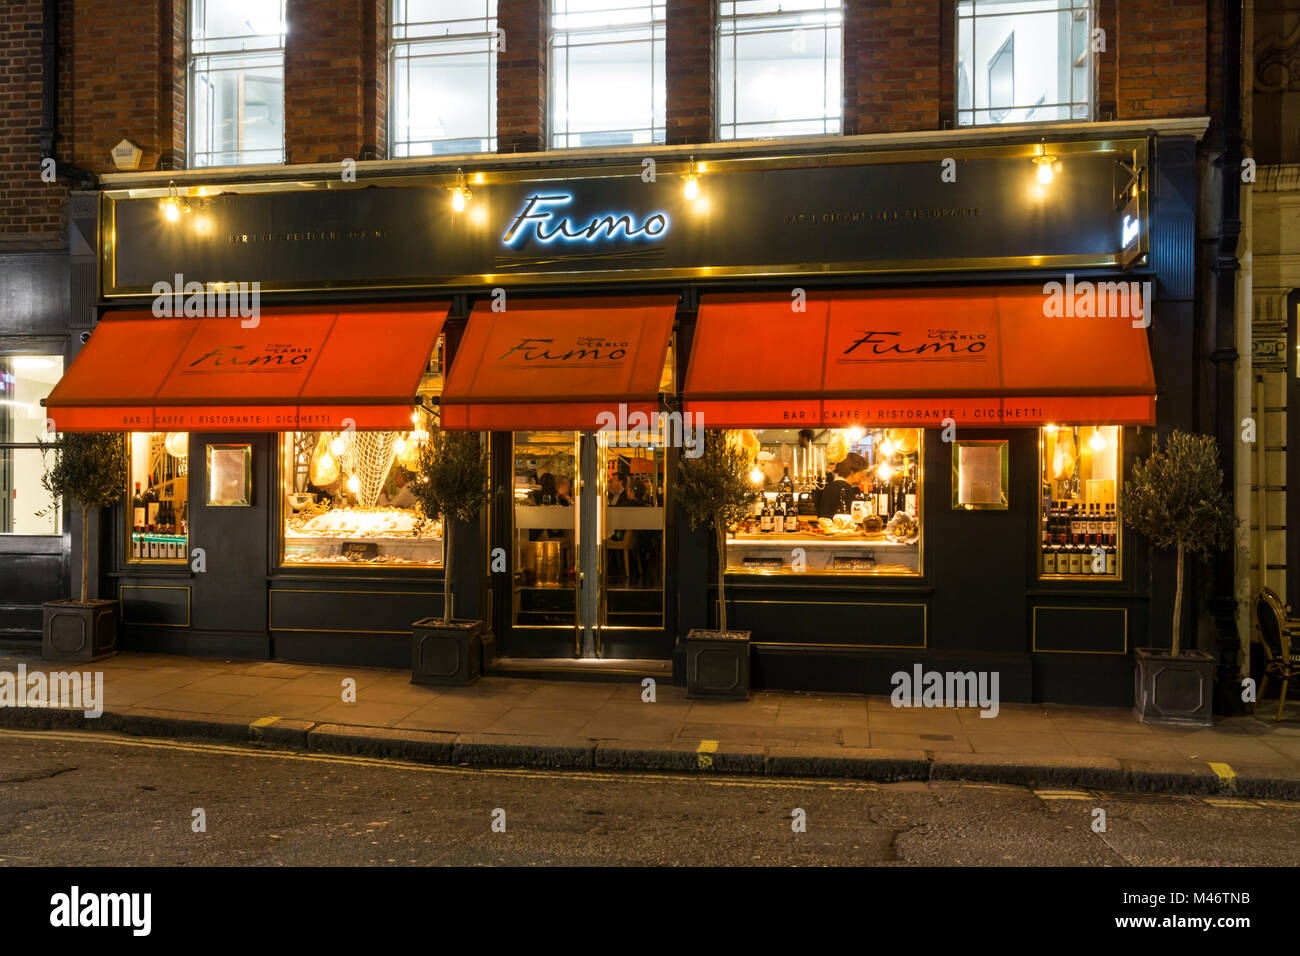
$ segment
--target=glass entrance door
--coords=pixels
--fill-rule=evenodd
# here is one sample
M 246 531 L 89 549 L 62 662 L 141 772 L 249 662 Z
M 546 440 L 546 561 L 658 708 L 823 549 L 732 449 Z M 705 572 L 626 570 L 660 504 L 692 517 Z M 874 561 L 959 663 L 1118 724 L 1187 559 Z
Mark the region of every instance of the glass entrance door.
M 672 649 L 665 630 L 665 489 L 668 459 L 663 448 L 632 448 L 619 444 L 617 435 L 563 431 L 514 432 L 511 459 L 511 540 L 513 572 L 511 626 L 503 647 L 505 656 L 590 659 L 668 657 Z

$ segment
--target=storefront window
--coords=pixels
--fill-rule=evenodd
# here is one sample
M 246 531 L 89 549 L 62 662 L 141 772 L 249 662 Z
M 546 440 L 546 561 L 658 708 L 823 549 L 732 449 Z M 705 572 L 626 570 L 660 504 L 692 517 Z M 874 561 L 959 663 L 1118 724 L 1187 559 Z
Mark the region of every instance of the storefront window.
M 782 429 L 742 430 L 737 436 L 752 461 L 751 481 L 763 492 L 751 515 L 729 531 L 727 552 L 728 570 L 738 572 L 798 573 L 919 574 L 922 514 L 921 429 Z
M 58 355 L 0 355 L 0 534 L 41 535 L 57 534 L 60 530 L 56 512 L 50 509 L 49 495 L 41 485 L 43 466 L 38 441 L 45 439 L 46 412 L 40 404 L 63 374 L 63 358 Z
M 1041 492 L 1038 572 L 1042 578 L 1105 578 L 1115 580 L 1121 578 L 1120 543 L 1121 518 L 1116 494 L 1121 450 L 1121 429 L 1117 426 L 1059 426 L 1045 426 L 1040 432 Z
M 435 420 L 423 407 L 413 413 L 410 432 L 293 432 L 283 435 L 282 464 L 283 564 L 293 565 L 441 566 L 443 558 L 442 521 L 421 514 L 412 489 L 417 477 L 417 460 L 420 444 L 427 439 Z
M 129 541 L 128 560 L 133 561 L 173 562 L 182 563 L 188 561 L 188 492 L 189 434 L 182 432 L 133 433 L 129 436 L 130 480 L 127 515 Z

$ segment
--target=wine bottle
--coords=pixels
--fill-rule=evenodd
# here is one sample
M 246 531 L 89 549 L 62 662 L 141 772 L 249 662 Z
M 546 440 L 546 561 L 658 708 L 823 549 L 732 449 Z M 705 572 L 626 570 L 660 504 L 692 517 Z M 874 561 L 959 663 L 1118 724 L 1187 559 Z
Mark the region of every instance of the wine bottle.
M 141 490 L 141 483 L 137 480 L 134 484 L 134 495 L 132 500 L 133 514 L 133 527 L 138 530 L 146 524 L 146 505 Z
M 904 511 L 915 520 L 918 516 L 918 489 L 916 477 L 914 470 L 909 470 L 908 476 L 904 485 Z
M 143 497 L 145 504 L 146 513 L 145 518 L 145 525 L 150 526 L 155 525 L 157 520 L 157 511 L 159 504 L 159 497 L 158 492 L 154 485 L 153 477 L 151 474 L 148 479 L 148 485 Z
M 760 516 L 760 531 L 764 533 L 771 533 L 773 530 L 773 513 L 770 505 L 765 498 Z

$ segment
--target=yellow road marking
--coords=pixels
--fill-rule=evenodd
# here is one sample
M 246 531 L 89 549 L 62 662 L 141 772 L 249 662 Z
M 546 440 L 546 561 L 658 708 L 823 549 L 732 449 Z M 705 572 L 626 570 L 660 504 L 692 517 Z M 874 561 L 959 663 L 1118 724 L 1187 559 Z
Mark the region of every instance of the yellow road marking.
M 718 740 L 701 740 L 697 750 L 697 764 L 699 769 L 712 769 L 713 765 L 713 760 L 712 755 L 717 752 L 718 744 Z
M 1089 800 L 1094 799 L 1094 795 L 1086 792 L 1073 790 L 1033 790 L 1034 794 L 1040 798 L 1046 800 Z
M 1291 801 L 1271 800 L 1261 800 L 1257 803 L 1268 808 L 1295 811 L 1300 811 L 1300 803 Z
M 1260 809 L 1259 805 L 1249 801 L 1220 798 L 1204 798 L 1203 802 L 1209 805 L 1219 807 L 1241 808 Z
M 0 737 L 46 741 L 55 740 L 68 743 L 98 743 L 142 749 L 167 750 L 202 754 L 340 764 L 428 773 L 464 775 L 495 775 L 553 781 L 561 772 L 565 777 L 578 776 L 593 782 L 617 782 L 626 781 L 642 783 L 687 782 L 709 786 L 767 789 L 779 788 L 805 790 L 827 789 L 873 791 L 876 787 L 865 784 L 859 786 L 837 779 L 793 778 L 756 778 L 698 777 L 680 774 L 590 771 L 542 771 L 518 768 L 480 767 L 458 767 L 417 763 L 392 759 L 321 753 L 310 753 L 249 747 L 128 737 L 102 732 L 50 731 L 23 731 L 0 729 Z
M 1219 778 L 1221 784 L 1228 785 L 1232 783 L 1236 776 L 1235 771 L 1226 763 L 1211 762 L 1208 764 L 1211 769 Z
M 282 718 L 278 716 L 272 716 L 270 717 L 263 717 L 256 720 L 250 724 L 250 729 L 259 729 L 274 723 Z

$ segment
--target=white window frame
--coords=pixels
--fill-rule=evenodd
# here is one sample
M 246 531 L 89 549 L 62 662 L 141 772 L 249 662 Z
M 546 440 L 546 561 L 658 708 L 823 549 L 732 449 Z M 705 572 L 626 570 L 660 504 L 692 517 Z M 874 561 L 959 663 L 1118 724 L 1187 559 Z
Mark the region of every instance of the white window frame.
M 186 35 L 186 159 L 188 168 L 216 168 L 211 166 L 198 167 L 195 132 L 200 124 L 197 116 L 196 95 L 200 76 L 219 71 L 222 61 L 250 55 L 279 55 L 282 78 L 285 74 L 285 58 L 287 25 L 286 0 L 280 0 L 280 22 L 284 30 L 280 33 L 278 46 L 264 45 L 249 45 L 248 41 L 256 41 L 273 35 L 250 34 L 246 37 L 223 37 L 215 39 L 228 41 L 244 39 L 243 49 L 217 52 L 198 52 L 197 47 L 209 39 L 196 37 L 197 24 L 201 22 L 201 9 L 207 4 L 221 0 L 187 0 Z M 282 122 L 279 158 L 254 159 L 233 165 L 280 165 L 286 161 L 284 130 L 286 123 Z M 208 61 L 208 67 L 200 70 L 197 63 L 202 60 Z M 208 150 L 204 155 L 228 152 L 224 150 Z
M 483 1 L 484 15 L 444 20 L 416 21 L 400 18 L 404 0 L 392 0 L 389 33 L 388 67 L 389 87 L 388 143 L 390 157 L 399 158 L 399 146 L 405 145 L 406 151 L 401 157 L 445 155 L 441 153 L 412 152 L 411 143 L 455 142 L 466 137 L 448 137 L 441 139 L 400 140 L 396 113 L 391 109 L 397 100 L 393 93 L 397 73 L 396 64 L 401 58 L 410 59 L 452 55 L 465 55 L 465 51 L 439 52 L 439 48 L 449 45 L 447 41 L 462 42 L 482 39 L 487 45 L 488 95 L 486 114 L 488 118 L 487 152 L 494 152 L 497 148 L 497 84 L 498 52 L 496 42 L 499 8 Z M 412 27 L 431 27 L 446 26 L 448 31 L 440 35 L 408 37 Z M 409 50 L 405 55 L 399 53 L 399 46 Z M 410 104 L 409 83 L 405 103 Z M 482 29 L 471 29 L 476 24 L 482 24 Z
M 960 95 L 961 79 L 960 73 L 963 21 L 972 21 L 971 44 L 975 46 L 980 21 L 1011 16 L 1021 16 L 1034 13 L 1061 12 L 1085 13 L 1085 52 L 1088 59 L 1088 88 L 1085 101 L 1074 97 L 1074 65 L 1070 67 L 1071 98 L 1057 103 L 1015 104 L 1008 108 L 1007 113 L 1033 108 L 1066 108 L 1071 113 L 1070 117 L 1039 120 L 1017 120 L 1014 124 L 1053 124 L 1087 122 L 1095 121 L 1097 106 L 1097 58 L 1091 50 L 1092 32 L 1096 26 L 1098 0 L 1056 0 L 1056 11 L 1039 11 L 988 13 L 978 13 L 978 0 L 971 3 L 971 14 L 963 14 L 962 9 L 966 0 L 957 0 L 954 6 L 955 26 L 953 59 L 954 123 L 958 128 L 981 127 L 1004 125 L 1002 120 L 977 121 L 977 115 L 1001 108 L 974 106 L 978 70 L 973 70 L 971 77 L 971 108 L 962 108 Z M 1087 105 L 1087 119 L 1072 116 L 1075 109 Z M 971 117 L 969 122 L 963 122 L 963 114 Z
M 649 7 L 652 15 L 651 20 L 623 26 L 573 27 L 556 29 L 556 18 L 565 15 L 564 0 L 549 0 L 547 17 L 548 87 L 547 96 L 547 146 L 552 149 L 585 148 L 580 144 L 570 144 L 571 139 L 581 137 L 585 133 L 557 129 L 555 119 L 557 113 L 556 86 L 557 38 L 562 35 L 567 38 L 581 37 L 585 34 L 610 34 L 625 28 L 628 32 L 649 30 L 651 34 L 651 94 L 653 98 L 656 82 L 654 47 L 661 45 L 664 51 L 665 101 L 661 112 L 662 126 L 619 128 L 585 131 L 589 136 L 604 133 L 635 133 L 649 131 L 651 144 L 666 143 L 667 108 L 666 95 L 667 48 L 666 43 L 667 20 L 666 0 L 609 0 L 598 10 L 580 11 L 583 16 L 622 10 L 633 10 Z M 644 39 L 628 40 L 604 40 L 597 44 L 567 42 L 563 45 L 569 50 L 585 46 L 627 43 L 645 43 Z M 572 57 L 566 57 L 566 90 L 572 88 L 567 70 Z M 562 137 L 565 141 L 564 145 L 556 142 Z M 652 125 L 655 110 L 652 102 Z
M 822 7 L 804 11 L 810 14 L 829 14 L 838 10 L 840 90 L 838 112 L 833 115 L 826 111 L 821 115 L 769 121 L 741 121 L 737 115 L 739 85 L 734 75 L 731 84 L 733 98 L 730 124 L 723 122 L 722 98 L 723 92 L 723 47 L 729 40 L 733 45 L 732 58 L 733 72 L 737 61 L 734 46 L 737 36 L 765 32 L 792 32 L 789 27 L 783 26 L 763 30 L 763 21 L 778 18 L 787 18 L 799 11 L 748 13 L 734 13 L 736 0 L 719 0 L 717 26 L 715 36 L 715 138 L 720 141 L 737 140 L 736 127 L 781 124 L 796 122 L 823 123 L 822 133 L 774 133 L 769 136 L 746 136 L 747 139 L 777 139 L 814 135 L 831 136 L 843 134 L 845 0 L 825 0 Z M 831 58 L 831 45 L 823 43 L 823 103 L 829 79 Z M 815 28 L 817 32 L 825 32 L 831 24 L 823 24 Z M 737 29 L 736 24 L 752 23 L 750 29 Z M 725 14 L 729 5 L 733 12 Z

